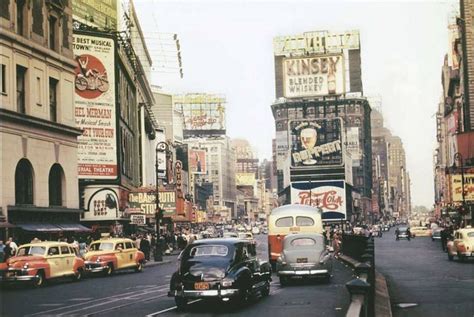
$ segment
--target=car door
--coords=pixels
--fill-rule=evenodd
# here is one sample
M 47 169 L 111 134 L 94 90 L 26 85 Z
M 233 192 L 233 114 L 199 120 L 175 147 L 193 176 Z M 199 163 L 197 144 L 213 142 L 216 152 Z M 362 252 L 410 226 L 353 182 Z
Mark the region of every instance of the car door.
M 58 245 L 53 245 L 48 248 L 47 254 L 46 258 L 50 269 L 50 276 L 48 277 L 52 278 L 57 277 L 62 275 L 62 265 L 61 258 L 60 249 Z
M 115 245 L 114 250 L 117 260 L 117 268 L 115 269 L 121 269 L 127 266 L 127 260 L 125 247 L 124 242 L 117 242 Z
M 251 273 L 251 284 L 252 286 L 256 284 L 260 281 L 259 266 L 256 256 L 256 251 L 254 247 L 254 244 L 249 243 L 245 243 L 242 248 L 242 250 L 243 258 L 245 262 L 245 266 L 248 267 Z
M 463 241 L 462 240 L 463 238 L 462 233 L 458 232 L 457 231 L 455 235 L 454 246 L 455 252 L 458 252 L 458 244 Z
M 126 242 L 125 243 L 125 258 L 127 262 L 127 264 L 126 265 L 130 267 L 135 266 L 135 254 L 137 251 L 137 250 L 133 243 L 128 241 Z
M 61 267 L 62 275 L 69 275 L 73 274 L 73 262 L 74 258 L 69 247 L 64 245 L 62 245 L 61 247 L 60 245 L 61 257 L 60 263 Z

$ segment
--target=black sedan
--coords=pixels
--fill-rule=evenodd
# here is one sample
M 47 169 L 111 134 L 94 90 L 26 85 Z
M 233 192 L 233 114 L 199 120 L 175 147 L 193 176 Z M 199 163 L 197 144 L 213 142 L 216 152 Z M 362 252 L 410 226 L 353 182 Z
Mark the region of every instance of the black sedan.
M 183 310 L 186 306 L 189 299 L 197 299 L 216 298 L 226 301 L 232 299 L 238 302 L 244 301 L 251 296 L 259 294 L 266 296 L 270 293 L 271 267 L 268 262 L 260 261 L 256 258 L 256 246 L 254 241 L 231 238 L 226 239 L 213 239 L 199 240 L 189 245 L 184 249 L 179 258 L 179 270 L 172 275 L 169 296 L 174 297 L 178 309 Z

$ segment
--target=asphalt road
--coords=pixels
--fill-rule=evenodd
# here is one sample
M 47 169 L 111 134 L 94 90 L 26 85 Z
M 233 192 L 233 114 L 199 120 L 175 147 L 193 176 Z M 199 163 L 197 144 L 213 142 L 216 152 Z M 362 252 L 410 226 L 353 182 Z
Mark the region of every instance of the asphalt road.
M 274 276 L 271 288 L 271 296 L 253 299 L 243 307 L 234 307 L 225 303 L 209 301 L 199 301 L 189 304 L 186 312 L 177 312 L 173 298 L 167 298 L 170 277 L 177 267 L 175 255 L 172 263 L 146 268 L 143 273 L 120 272 L 111 277 L 91 277 L 80 282 L 60 281 L 50 283 L 41 289 L 31 289 L 27 287 L 14 287 L 2 288 L 0 296 L 0 315 L 8 317 L 13 316 L 189 316 L 212 316 L 216 315 L 253 316 L 344 316 L 349 304 L 349 296 L 344 284 L 352 278 L 352 272 L 338 261 L 334 261 L 333 277 L 329 285 L 319 281 L 297 282 L 284 288 L 279 285 L 278 278 Z M 256 236 L 258 253 L 261 259 L 267 259 L 267 247 L 266 236 Z
M 446 253 L 441 250 L 440 240 L 433 241 L 428 237 L 418 237 L 409 241 L 405 240 L 395 241 L 394 229 L 384 234 L 383 238 L 375 238 L 376 269 L 386 277 L 391 299 L 392 309 L 394 317 L 408 316 L 413 317 L 424 316 L 428 317 L 445 316 L 474 316 L 474 263 L 472 259 L 465 263 L 454 261 L 449 261 Z M 416 304 L 415 306 L 403 308 L 398 304 Z

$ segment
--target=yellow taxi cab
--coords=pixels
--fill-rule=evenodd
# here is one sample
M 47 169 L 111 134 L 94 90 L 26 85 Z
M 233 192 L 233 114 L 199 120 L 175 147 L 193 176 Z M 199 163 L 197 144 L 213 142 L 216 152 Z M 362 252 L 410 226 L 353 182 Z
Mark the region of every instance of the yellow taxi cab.
M 431 235 L 431 230 L 426 227 L 414 226 L 416 227 L 411 227 L 410 229 L 412 236 L 417 237 L 430 237 Z
M 42 286 L 46 280 L 62 277 L 70 277 L 76 281 L 81 280 L 84 270 L 84 260 L 78 256 L 75 248 L 65 242 L 43 241 L 20 246 L 15 255 L 7 260 L 6 263 L 1 263 L 0 270 L 0 281 L 5 282 L 31 282 L 36 287 Z
M 470 227 L 459 229 L 454 232 L 454 240 L 447 242 L 448 256 L 448 260 L 453 260 L 456 255 L 460 261 L 463 261 L 469 257 L 474 257 L 474 228 Z
M 252 241 L 254 238 L 253 234 L 250 232 L 238 232 L 238 237 L 239 239 L 243 239 L 247 240 Z
M 103 239 L 92 242 L 87 253 L 84 255 L 85 261 L 85 272 L 92 273 L 102 272 L 107 276 L 112 275 L 114 271 L 126 269 L 133 269 L 137 272 L 142 272 L 145 261 L 144 253 L 137 249 L 135 243 L 131 239 L 121 238 L 112 238 L 108 239 Z

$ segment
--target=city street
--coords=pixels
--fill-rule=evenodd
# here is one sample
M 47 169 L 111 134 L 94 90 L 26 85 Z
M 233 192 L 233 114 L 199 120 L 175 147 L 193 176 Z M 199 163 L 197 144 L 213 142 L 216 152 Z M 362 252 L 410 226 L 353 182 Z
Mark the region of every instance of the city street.
M 194 316 L 211 316 L 215 314 L 231 313 L 236 316 L 304 316 L 310 314 L 314 316 L 344 316 L 349 303 L 349 295 L 344 284 L 351 279 L 351 271 L 338 261 L 334 261 L 334 276 L 330 284 L 314 281 L 302 283 L 298 281 L 284 288 L 280 287 L 278 278 L 274 276 L 271 289 L 271 295 L 266 298 L 253 299 L 244 307 L 234 307 L 217 302 L 209 302 L 201 301 L 190 304 L 187 311 L 183 313 L 175 311 L 174 299 L 167 297 L 169 279 L 176 268 L 176 261 L 169 263 L 146 268 L 143 273 L 118 273 L 110 278 L 100 277 L 88 278 L 78 283 L 70 282 L 54 282 L 39 289 L 33 289 L 26 287 L 7 288 L 2 290 L 2 316 L 45 316 L 49 315 L 86 316 L 158 316 L 182 316 L 190 314 Z M 267 253 L 267 238 L 264 234 L 256 236 L 259 258 L 266 259 Z M 171 258 L 176 259 L 176 255 Z
M 391 299 L 393 316 L 471 316 L 474 311 L 473 291 L 474 287 L 474 264 L 472 260 L 462 263 L 458 261 L 449 261 L 446 253 L 441 251 L 441 245 L 439 240 L 433 241 L 428 237 L 418 237 L 409 241 L 405 240 L 395 241 L 394 228 L 389 232 L 385 232 L 382 238 L 375 238 L 376 269 L 386 277 Z M 416 304 L 414 307 L 401 308 L 398 304 Z

